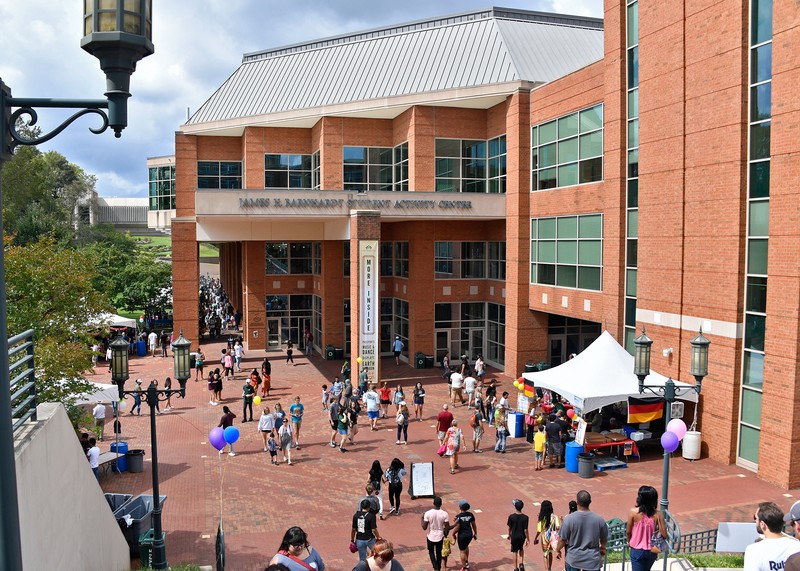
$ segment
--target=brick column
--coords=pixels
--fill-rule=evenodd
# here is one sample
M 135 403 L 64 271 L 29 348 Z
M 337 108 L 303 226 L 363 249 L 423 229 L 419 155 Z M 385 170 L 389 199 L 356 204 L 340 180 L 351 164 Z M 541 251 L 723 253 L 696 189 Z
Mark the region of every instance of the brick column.
M 245 346 L 249 350 L 256 351 L 265 349 L 266 345 L 265 273 L 265 243 L 261 241 L 243 242 L 242 277 L 243 275 L 242 305 L 243 321 L 242 328 Z
M 546 359 L 547 349 L 547 315 L 541 312 L 533 312 L 529 308 L 530 258 L 530 229 L 531 207 L 529 160 L 530 148 L 530 92 L 519 91 L 511 97 L 508 108 L 506 136 L 507 142 L 506 244 L 506 299 L 505 372 L 515 378 L 522 372 L 526 361 L 541 361 Z
M 322 248 L 322 276 L 315 276 L 314 281 L 320 284 L 317 292 L 322 298 L 322 330 L 323 338 L 316 341 L 324 351 L 325 345 L 329 344 L 338 347 L 344 347 L 343 299 L 347 297 L 348 290 L 345 286 L 346 280 L 343 275 L 343 241 L 324 241 Z
M 173 330 L 178 331 L 183 330 L 184 336 L 192 342 L 192 350 L 196 349 L 199 345 L 199 246 L 196 237 L 196 224 L 193 219 L 185 220 L 176 217 L 172 222 L 173 317 Z
M 350 218 L 350 246 L 351 250 L 350 263 L 350 272 L 351 276 L 350 283 L 351 351 L 353 356 L 352 369 L 353 378 L 357 379 L 358 365 L 354 358 L 358 357 L 360 322 L 360 300 L 359 273 L 360 269 L 359 250 L 359 240 L 375 240 L 380 241 L 381 226 L 380 211 L 351 211 Z M 374 380 L 379 380 L 380 347 L 378 342 L 376 349 L 377 354 L 375 370 L 371 371 L 371 375 Z M 380 316 L 380 291 L 375 301 L 376 305 L 376 314 Z M 375 278 L 379 280 L 379 264 Z
M 409 344 L 408 348 L 409 362 L 411 363 L 416 352 L 422 352 L 426 354 L 434 354 L 435 347 L 434 332 L 434 313 L 435 293 L 434 270 L 434 251 L 435 221 L 417 221 L 409 224 L 409 274 L 407 298 L 409 302 Z

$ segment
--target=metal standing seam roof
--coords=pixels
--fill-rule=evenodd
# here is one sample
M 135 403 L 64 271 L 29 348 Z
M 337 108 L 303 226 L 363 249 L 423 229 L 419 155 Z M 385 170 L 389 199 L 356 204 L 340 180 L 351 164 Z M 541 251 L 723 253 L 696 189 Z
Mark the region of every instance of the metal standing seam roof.
M 515 82 L 547 83 L 601 59 L 603 55 L 602 20 L 495 8 L 488 10 L 383 28 L 245 55 L 241 65 L 189 120 L 189 125 L 392 97 Z

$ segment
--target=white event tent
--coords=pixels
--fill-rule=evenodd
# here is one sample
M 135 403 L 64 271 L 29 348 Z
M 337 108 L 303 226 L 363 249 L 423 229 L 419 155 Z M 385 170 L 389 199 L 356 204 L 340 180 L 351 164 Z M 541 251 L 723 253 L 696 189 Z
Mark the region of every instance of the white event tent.
M 536 387 L 550 390 L 559 394 L 584 413 L 621 401 L 627 401 L 629 396 L 640 397 L 650 397 L 655 396 L 648 391 L 640 395 L 638 388 L 638 379 L 633 373 L 634 359 L 612 336 L 608 331 L 604 331 L 599 338 L 574 358 L 556 367 L 542 371 L 522 374 L 524 378 L 533 381 Z M 646 385 L 663 385 L 668 378 L 651 370 L 645 381 Z M 697 403 L 697 395 L 695 391 L 686 391 L 677 398 Z M 677 389 L 693 386 L 679 381 L 674 381 Z
M 137 327 L 137 323 L 135 319 L 128 318 L 114 314 L 108 313 L 101 313 L 89 321 L 90 324 L 95 325 L 103 323 L 108 325 L 111 327 L 126 327 L 135 328 Z

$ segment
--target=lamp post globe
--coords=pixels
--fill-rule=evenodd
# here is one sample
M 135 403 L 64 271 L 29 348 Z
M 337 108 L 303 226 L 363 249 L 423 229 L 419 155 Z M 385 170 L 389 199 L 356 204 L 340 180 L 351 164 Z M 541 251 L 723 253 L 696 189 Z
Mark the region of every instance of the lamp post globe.
M 691 373 L 695 378 L 696 382 L 697 392 L 699 394 L 701 389 L 702 379 L 706 377 L 708 373 L 708 354 L 710 342 L 702 333 L 701 328 L 698 335 L 690 341 L 691 347 Z
M 643 385 L 644 379 L 649 375 L 650 370 L 651 347 L 653 342 L 646 334 L 643 326 L 642 334 L 634 339 L 634 373 L 637 377 L 639 381 L 639 392 L 642 393 L 644 388 Z
M 185 396 L 185 389 L 187 380 L 191 377 L 190 355 L 191 341 L 185 338 L 181 330 L 178 338 L 173 341 L 174 374 L 181 388 L 181 397 Z
M 124 383 L 129 377 L 129 365 L 128 361 L 129 343 L 119 334 L 110 342 L 109 347 L 112 353 L 111 360 L 112 382 L 118 385 L 119 389 L 120 399 L 123 399 Z

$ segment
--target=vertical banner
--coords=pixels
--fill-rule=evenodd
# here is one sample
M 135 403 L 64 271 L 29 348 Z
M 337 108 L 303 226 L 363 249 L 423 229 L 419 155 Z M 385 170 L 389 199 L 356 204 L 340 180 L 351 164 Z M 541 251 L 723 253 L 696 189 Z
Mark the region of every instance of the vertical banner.
M 379 382 L 378 370 L 379 358 L 380 328 L 379 273 L 379 240 L 360 240 L 359 245 L 360 267 L 359 284 L 359 352 L 357 356 L 362 358 L 361 368 L 368 367 L 369 377 L 374 382 Z

